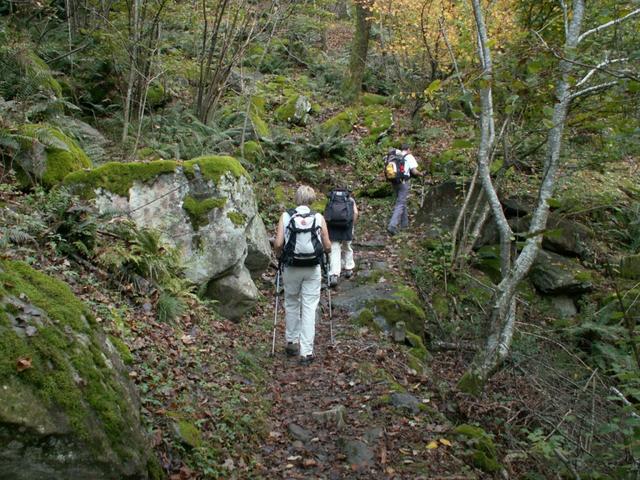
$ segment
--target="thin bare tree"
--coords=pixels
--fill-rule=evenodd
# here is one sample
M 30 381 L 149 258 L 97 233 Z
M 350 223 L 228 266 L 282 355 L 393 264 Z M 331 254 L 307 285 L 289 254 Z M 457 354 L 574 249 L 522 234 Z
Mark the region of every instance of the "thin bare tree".
M 548 131 L 541 183 L 539 188 L 537 204 L 533 213 L 524 245 L 516 257 L 515 250 L 515 238 L 502 208 L 490 169 L 490 160 L 495 140 L 495 116 L 492 91 L 493 67 L 489 39 L 480 0 L 471 0 L 477 31 L 478 55 L 483 70 L 480 91 L 481 117 L 480 122 L 481 138 L 477 158 L 478 176 L 500 236 L 500 254 L 501 280 L 496 287 L 489 322 L 489 330 L 484 348 L 476 356 L 472 364 L 459 383 L 459 389 L 471 393 L 478 393 L 491 375 L 499 366 L 509 353 L 514 333 L 516 316 L 516 289 L 528 273 L 540 248 L 549 213 L 549 201 L 553 194 L 559 165 L 564 130 L 570 105 L 574 99 L 610 88 L 617 83 L 618 79 L 587 86 L 597 72 L 603 73 L 613 63 L 623 63 L 625 59 L 606 59 L 588 70 L 578 82 L 572 80 L 577 66 L 585 66 L 579 59 L 578 47 L 588 37 L 640 15 L 640 8 L 636 8 L 624 16 L 583 32 L 582 28 L 586 7 L 586 0 L 573 0 L 570 9 L 564 0 L 560 0 L 563 12 L 565 40 L 562 53 L 557 54 L 559 78 L 556 85 L 555 102 L 553 107 L 552 126 Z M 589 5 L 594 9 L 598 5 Z

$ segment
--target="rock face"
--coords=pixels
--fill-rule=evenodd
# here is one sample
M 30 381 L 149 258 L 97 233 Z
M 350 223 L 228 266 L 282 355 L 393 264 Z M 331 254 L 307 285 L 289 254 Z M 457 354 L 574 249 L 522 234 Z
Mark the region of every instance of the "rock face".
M 0 477 L 14 480 L 117 479 L 148 479 L 148 450 L 139 417 L 137 398 L 114 345 L 101 331 L 89 311 L 73 294 L 65 284 L 38 272 L 22 262 L 0 261 Z
M 529 273 L 529 277 L 536 288 L 541 292 L 545 294 L 576 294 L 586 292 L 592 289 L 591 279 L 587 271 L 581 267 L 578 263 L 572 260 L 553 253 L 541 250 L 538 255 Z
M 152 228 L 160 231 L 164 240 L 180 250 L 186 266 L 186 278 L 201 286 L 203 291 L 216 300 L 221 313 L 231 319 L 237 319 L 255 304 L 259 294 L 250 276 L 258 274 L 268 266 L 271 250 L 264 225 L 258 213 L 255 196 L 248 176 L 240 164 L 231 157 L 208 156 L 181 163 L 170 161 L 161 161 L 146 163 L 108 164 L 89 172 L 78 172 L 67 177 L 65 183 L 75 186 L 86 195 L 95 195 L 100 212 L 116 210 L 128 214 L 139 227 Z
M 433 238 L 438 238 L 442 232 L 451 230 L 455 224 L 456 220 L 464 199 L 460 188 L 454 180 L 450 180 L 442 183 L 431 188 L 426 193 L 423 207 L 418 213 L 417 222 L 424 225 L 426 235 Z

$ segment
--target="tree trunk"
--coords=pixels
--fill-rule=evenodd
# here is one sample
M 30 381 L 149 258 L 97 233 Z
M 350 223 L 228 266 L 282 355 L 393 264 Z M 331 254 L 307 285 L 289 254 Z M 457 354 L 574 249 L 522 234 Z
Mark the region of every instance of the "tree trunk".
M 486 141 L 485 136 L 489 135 L 487 125 L 490 109 L 488 105 L 491 95 L 486 88 L 482 88 L 481 99 L 483 104 L 482 123 L 483 134 L 478 161 L 482 180 L 492 208 L 492 212 L 500 230 L 502 280 L 497 287 L 490 320 L 489 333 L 485 347 L 476 357 L 471 367 L 459 381 L 458 387 L 467 393 L 478 394 L 491 375 L 499 366 L 509 352 L 513 335 L 516 313 L 516 288 L 528 273 L 538 252 L 542 239 L 541 231 L 546 227 L 549 210 L 548 201 L 552 196 L 558 167 L 566 118 L 571 98 L 569 83 L 584 14 L 584 0 L 573 0 L 573 15 L 567 29 L 564 50 L 565 59 L 560 61 L 559 69 L 561 74 L 556 90 L 556 102 L 554 106 L 553 125 L 548 135 L 542 182 L 539 190 L 538 203 L 532 217 L 528 238 L 524 247 L 512 266 L 508 264 L 512 253 L 512 238 L 505 238 L 506 233 L 511 233 L 503 213 L 501 208 L 496 208 L 497 195 L 492 186 L 487 165 L 483 164 L 483 145 Z M 486 60 L 490 60 L 485 27 L 479 0 L 472 0 L 478 28 L 479 51 L 486 70 Z
M 365 72 L 369 41 L 371 22 L 369 17 L 371 16 L 369 0 L 359 0 L 355 2 L 355 35 L 353 41 L 349 66 L 349 76 L 346 81 L 344 90 L 345 96 L 349 101 L 357 101 L 361 95 L 362 89 L 362 84 Z

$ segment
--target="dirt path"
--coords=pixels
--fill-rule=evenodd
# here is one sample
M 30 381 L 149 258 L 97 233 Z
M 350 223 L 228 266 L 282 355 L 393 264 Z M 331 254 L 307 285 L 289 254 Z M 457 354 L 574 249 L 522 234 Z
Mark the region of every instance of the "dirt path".
M 330 479 L 355 478 L 378 479 L 475 478 L 464 465 L 449 453 L 444 443 L 438 443 L 449 427 L 438 410 L 438 400 L 433 394 L 429 376 L 407 367 L 407 347 L 393 343 L 380 334 L 354 324 L 347 313 L 336 308 L 333 313 L 334 345 L 330 341 L 327 291 L 323 290 L 321 302 L 322 316 L 316 327 L 315 353 L 317 360 L 309 366 L 300 366 L 296 360 L 285 357 L 283 343 L 284 331 L 283 310 L 280 311 L 275 359 L 267 368 L 272 378 L 270 398 L 272 405 L 269 437 L 260 452 L 265 477 L 288 479 Z M 384 215 L 388 212 L 376 205 L 362 204 L 361 210 L 370 212 L 366 228 L 360 227 L 365 234 L 356 240 L 356 275 L 350 281 L 342 278 L 339 286 L 332 292 L 334 304 L 349 298 L 360 283 L 359 279 L 374 267 L 393 267 L 397 245 L 384 234 Z M 434 440 L 440 448 L 426 447 Z M 455 476 L 466 471 L 462 477 Z

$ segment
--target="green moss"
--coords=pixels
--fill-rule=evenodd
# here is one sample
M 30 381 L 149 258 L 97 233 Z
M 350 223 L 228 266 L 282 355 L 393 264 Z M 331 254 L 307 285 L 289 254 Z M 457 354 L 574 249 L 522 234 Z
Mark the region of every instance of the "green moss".
M 228 211 L 227 216 L 235 226 L 243 226 L 245 225 L 247 220 L 245 215 L 239 212 L 233 211 Z
M 58 97 L 62 97 L 62 88 L 59 82 L 52 76 L 52 72 L 47 63 L 39 57 L 31 50 L 28 55 L 28 59 L 30 60 L 30 65 L 27 66 L 29 76 L 41 79 L 40 83 L 42 87 L 49 89 Z
M 406 341 L 411 345 L 411 349 L 409 350 L 409 354 L 419 359 L 420 361 L 425 362 L 428 360 L 428 352 L 421 337 L 407 330 L 406 335 Z
M 327 198 L 323 196 L 323 197 L 315 201 L 310 205 L 310 209 L 316 212 L 322 213 L 326 207 L 328 200 Z
M 120 357 L 125 365 L 132 365 L 134 360 L 133 356 L 127 345 L 119 338 L 109 334 L 109 339 L 113 345 L 119 353 Z
M 479 396 L 483 389 L 483 384 L 482 380 L 479 376 L 475 374 L 467 371 L 459 381 L 457 385 L 458 390 L 465 393 L 475 396 Z
M 243 148 L 238 150 L 238 156 L 242 156 L 246 160 L 252 163 L 256 163 L 258 161 L 264 156 L 264 151 L 260 143 L 252 140 L 245 142 Z
M 115 372 L 108 366 L 101 349 L 98 337 L 94 332 L 95 321 L 86 306 L 76 298 L 65 284 L 34 270 L 24 262 L 0 261 L 0 349 L 3 353 L 0 357 L 0 377 L 15 379 L 16 388 L 34 392 L 47 409 L 60 410 L 66 414 L 73 430 L 99 452 L 110 446 L 119 453 L 118 445 L 122 445 L 132 419 L 127 416 L 126 393 L 115 378 Z M 19 337 L 9 325 L 6 308 L 8 296 L 19 298 L 26 304 L 32 304 L 45 312 L 46 316 L 38 317 L 41 323 L 37 329 L 37 334 L 31 337 Z M 21 372 L 16 372 L 16 361 L 23 356 L 31 359 L 31 367 Z M 89 411 L 94 412 L 105 434 L 101 434 L 89 418 Z
M 359 275 L 356 279 L 357 284 L 373 284 L 378 283 L 381 278 L 387 273 L 382 270 L 373 270 L 367 275 Z
M 176 423 L 176 432 L 181 441 L 190 446 L 194 448 L 200 447 L 202 444 L 202 435 L 200 431 L 197 426 L 185 420 L 181 420 Z
M 150 85 L 147 94 L 147 103 L 149 107 L 154 108 L 161 106 L 164 102 L 166 98 L 166 94 L 164 86 L 160 83 L 155 82 Z
M 369 93 L 364 93 L 361 98 L 361 101 L 364 106 L 381 105 L 385 104 L 387 101 L 387 97 L 381 95 Z
M 491 473 L 498 471 L 501 467 L 497 460 L 497 451 L 491 437 L 481 428 L 473 425 L 463 424 L 455 428 L 454 431 L 462 440 L 475 450 L 472 455 L 472 461 L 475 466 L 486 472 Z
M 620 263 L 620 268 L 619 272 L 622 277 L 632 279 L 640 279 L 640 254 L 636 255 L 631 255 L 624 258 L 622 260 Z
M 295 115 L 296 109 L 296 103 L 300 95 L 294 94 L 289 96 L 283 104 L 275 110 L 274 115 L 277 120 L 281 122 L 288 122 L 292 121 Z
M 93 197 L 97 188 L 102 188 L 108 191 L 124 197 L 128 197 L 130 188 L 137 182 L 146 183 L 154 181 L 159 175 L 174 173 L 181 163 L 170 160 L 158 160 L 151 162 L 135 162 L 127 163 L 111 162 L 91 170 L 74 172 L 65 177 L 64 184 L 73 188 L 81 195 L 86 198 Z M 182 163 L 185 175 L 191 177 L 195 176 L 195 166 L 197 165 L 204 178 L 217 182 L 225 173 L 230 173 L 237 178 L 248 173 L 237 160 L 228 156 L 203 156 Z
M 434 294 L 432 298 L 432 304 L 434 309 L 438 314 L 439 316 L 444 317 L 448 316 L 449 312 L 449 302 L 446 296 L 439 294 Z
M 420 357 L 414 356 L 410 351 L 410 353 L 407 358 L 407 363 L 408 367 L 416 371 L 417 372 L 423 372 L 424 370 L 424 361 L 419 358 Z
M 258 96 L 254 96 L 251 100 L 251 104 L 249 110 L 249 117 L 252 123 L 256 135 L 261 138 L 270 136 L 270 131 L 268 126 L 263 117 L 265 113 L 265 98 Z
M 184 197 L 184 199 L 182 208 L 187 212 L 194 230 L 196 230 L 209 223 L 208 213 L 215 208 L 223 208 L 227 201 L 227 198 L 207 198 L 202 200 L 198 200 L 190 196 Z
M 365 308 L 360 311 L 355 318 L 356 324 L 361 326 L 372 327 L 376 324 L 373 322 L 374 316 L 370 309 Z
M 351 131 L 358 119 L 358 110 L 354 108 L 349 108 L 327 120 L 321 125 L 322 131 L 329 132 L 335 131 L 338 135 L 346 135 Z
M 145 163 L 134 162 L 128 163 L 110 162 L 92 170 L 75 172 L 65 177 L 64 184 L 70 186 L 86 199 L 95 196 L 95 189 L 100 188 L 124 197 L 128 197 L 130 188 L 137 182 L 146 183 L 153 181 L 160 175 L 173 173 L 177 165 L 176 161 L 162 160 Z
M 393 118 L 391 110 L 388 108 L 375 105 L 363 108 L 362 113 L 363 118 L 362 121 L 365 126 L 369 129 L 370 135 L 365 138 L 365 143 L 375 143 L 382 134 L 390 129 L 393 124 Z
M 90 159 L 74 140 L 65 135 L 60 129 L 44 124 L 28 124 L 21 127 L 20 132 L 25 138 L 21 141 L 23 150 L 31 151 L 35 158 L 38 154 L 33 148 L 34 142 L 38 139 L 43 139 L 47 145 L 44 151 L 44 169 L 36 166 L 38 159 L 35 159 L 33 171 L 23 172 L 19 175 L 22 183 L 26 185 L 30 184 L 29 176 L 35 176 L 37 182 L 48 188 L 58 185 L 70 173 L 86 168 L 90 168 L 92 164 Z M 51 146 L 52 142 L 44 140 L 44 138 L 53 138 L 65 149 Z
M 283 203 L 287 200 L 287 196 L 284 189 L 281 185 L 276 185 L 273 190 L 273 197 L 276 203 Z
M 389 325 L 394 325 L 399 321 L 404 321 L 410 331 L 417 333 L 422 334 L 425 315 L 421 309 L 410 303 L 403 300 L 383 299 L 376 299 L 371 302 L 371 307 L 375 314 L 384 317 Z
M 232 157 L 228 156 L 220 156 L 210 155 L 195 158 L 184 163 L 184 171 L 186 176 L 194 176 L 194 166 L 198 165 L 201 173 L 206 179 L 211 180 L 215 183 L 219 182 L 220 178 L 225 174 L 230 173 L 236 178 L 248 175 L 246 171 L 239 161 Z

